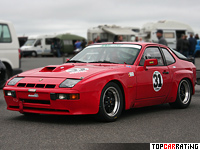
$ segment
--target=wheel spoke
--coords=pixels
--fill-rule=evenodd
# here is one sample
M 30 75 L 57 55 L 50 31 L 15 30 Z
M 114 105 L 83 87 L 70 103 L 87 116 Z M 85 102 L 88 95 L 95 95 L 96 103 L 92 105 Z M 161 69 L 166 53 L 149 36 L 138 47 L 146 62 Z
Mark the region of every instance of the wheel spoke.
M 111 107 L 109 107 L 109 112 L 110 114 L 113 110 L 113 108 Z
M 104 109 L 105 113 L 109 116 L 111 117 L 115 116 L 118 112 L 120 107 L 120 99 L 118 90 L 114 87 L 108 87 L 105 91 L 103 99 Z
M 113 93 L 110 91 L 108 91 L 107 94 L 109 97 L 113 97 Z

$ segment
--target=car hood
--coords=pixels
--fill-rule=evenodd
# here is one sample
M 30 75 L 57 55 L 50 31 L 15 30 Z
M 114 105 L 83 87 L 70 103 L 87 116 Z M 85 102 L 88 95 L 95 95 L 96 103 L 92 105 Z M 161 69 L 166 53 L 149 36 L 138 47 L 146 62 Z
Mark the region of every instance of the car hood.
M 118 64 L 64 64 L 60 65 L 52 65 L 41 68 L 35 69 L 21 73 L 19 76 L 28 77 L 32 77 L 53 78 L 73 78 L 77 79 L 84 78 L 88 76 L 98 74 L 103 72 L 107 72 L 112 70 L 116 70 L 123 67 L 127 66 L 128 65 Z

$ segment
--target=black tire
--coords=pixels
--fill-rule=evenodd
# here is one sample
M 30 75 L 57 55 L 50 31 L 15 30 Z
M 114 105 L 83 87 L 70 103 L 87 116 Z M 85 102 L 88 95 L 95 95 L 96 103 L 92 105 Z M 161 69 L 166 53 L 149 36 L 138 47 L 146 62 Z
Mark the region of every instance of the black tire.
M 101 93 L 100 101 L 100 105 L 98 114 L 97 114 L 96 118 L 101 121 L 111 122 L 116 120 L 121 114 L 123 109 L 123 99 L 122 92 L 118 85 L 116 83 L 112 82 L 110 82 L 104 87 Z
M 9 77 L 8 76 L 8 72 L 6 70 L 5 75 L 5 83 L 4 81 L 1 85 L 0 83 L 0 89 L 3 89 L 4 86 Z
M 29 116 L 38 116 L 40 114 L 34 113 L 29 113 L 25 112 L 20 114 L 24 114 L 23 115 L 28 117 Z
M 37 52 L 36 51 L 32 51 L 31 54 L 32 57 L 37 57 Z
M 175 108 L 179 108 L 182 109 L 187 108 L 190 104 L 192 96 L 192 88 L 190 83 L 188 79 L 184 79 L 180 81 L 178 88 L 176 101 L 172 103 L 169 103 L 171 107 Z

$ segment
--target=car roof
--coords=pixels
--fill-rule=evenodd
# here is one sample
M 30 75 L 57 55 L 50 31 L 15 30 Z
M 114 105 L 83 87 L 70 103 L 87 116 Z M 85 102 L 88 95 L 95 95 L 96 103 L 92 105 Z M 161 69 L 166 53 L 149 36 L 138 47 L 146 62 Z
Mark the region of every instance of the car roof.
M 129 44 L 138 45 L 145 46 L 147 45 L 152 46 L 150 45 L 154 46 L 167 47 L 167 46 L 160 44 L 156 43 L 144 42 L 105 42 L 101 43 L 95 43 L 91 45 L 99 45 L 112 44 Z

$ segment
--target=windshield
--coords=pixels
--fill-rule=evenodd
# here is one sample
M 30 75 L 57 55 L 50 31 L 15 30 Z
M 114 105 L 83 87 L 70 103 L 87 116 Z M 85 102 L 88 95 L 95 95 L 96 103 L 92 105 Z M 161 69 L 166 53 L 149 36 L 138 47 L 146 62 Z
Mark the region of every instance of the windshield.
M 109 44 L 107 45 L 96 45 L 90 46 L 86 48 L 79 53 L 69 61 L 67 62 L 75 62 L 92 63 L 107 63 L 126 64 L 133 64 L 141 48 L 142 47 L 138 45 L 134 45 L 116 44 Z
M 25 46 L 32 46 L 34 43 L 36 39 L 28 39 L 24 45 Z

